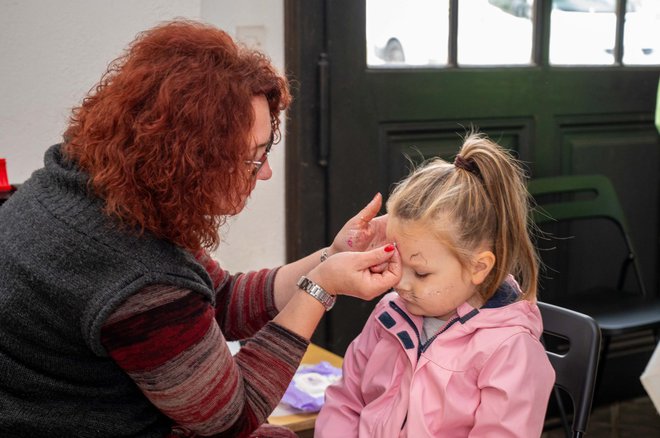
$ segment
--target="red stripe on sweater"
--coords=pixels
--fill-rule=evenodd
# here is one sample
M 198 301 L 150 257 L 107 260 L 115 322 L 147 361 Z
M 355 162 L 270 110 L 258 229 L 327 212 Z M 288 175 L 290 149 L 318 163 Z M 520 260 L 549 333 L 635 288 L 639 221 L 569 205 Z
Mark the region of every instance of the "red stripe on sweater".
M 112 358 L 125 370 L 131 372 L 153 369 L 165 363 L 200 341 L 208 331 L 214 319 L 214 309 L 200 294 L 191 293 L 182 298 L 155 308 L 151 308 L 148 312 L 138 313 L 127 319 L 102 327 L 101 340 L 108 350 Z

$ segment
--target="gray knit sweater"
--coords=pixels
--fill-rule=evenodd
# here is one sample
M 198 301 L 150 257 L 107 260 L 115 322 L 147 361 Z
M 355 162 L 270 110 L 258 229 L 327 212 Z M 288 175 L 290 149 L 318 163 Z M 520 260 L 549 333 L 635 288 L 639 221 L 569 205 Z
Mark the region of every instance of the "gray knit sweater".
M 170 430 L 170 421 L 146 400 L 132 381 L 107 355 L 99 340 L 101 327 L 108 316 L 129 296 L 149 284 L 170 284 L 196 291 L 213 301 L 212 283 L 207 273 L 191 255 L 167 242 L 146 236 L 139 238 L 121 230 L 101 211 L 102 201 L 89 195 L 87 189 L 87 176 L 60 154 L 60 145 L 50 147 L 45 156 L 45 167 L 37 171 L 0 209 L 0 437 L 19 437 L 162 437 Z

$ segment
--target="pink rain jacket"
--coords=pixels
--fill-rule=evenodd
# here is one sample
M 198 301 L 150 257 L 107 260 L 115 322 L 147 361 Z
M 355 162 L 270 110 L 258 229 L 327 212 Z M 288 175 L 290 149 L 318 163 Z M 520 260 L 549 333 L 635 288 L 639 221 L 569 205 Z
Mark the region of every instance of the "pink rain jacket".
M 377 305 L 361 333 L 349 346 L 344 360 L 342 380 L 327 389 L 325 404 L 316 420 L 315 437 L 411 438 L 434 437 L 532 438 L 541 436 L 549 396 L 554 383 L 555 374 L 539 338 L 542 332 L 542 321 L 537 305 L 525 300 L 508 303 L 491 303 L 502 297 L 502 288 L 481 310 L 464 304 L 457 309 L 458 317 L 447 322 L 435 337 L 422 346 L 419 338 L 422 328 L 422 318 L 407 314 L 403 300 L 394 292 L 387 294 Z

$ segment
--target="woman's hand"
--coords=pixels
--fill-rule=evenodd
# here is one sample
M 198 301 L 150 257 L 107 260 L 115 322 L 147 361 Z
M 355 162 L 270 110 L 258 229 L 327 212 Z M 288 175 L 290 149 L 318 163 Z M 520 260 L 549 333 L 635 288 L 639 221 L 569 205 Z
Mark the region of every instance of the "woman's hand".
M 371 201 L 356 215 L 347 222 L 337 234 L 332 244 L 328 249 L 328 255 L 331 255 L 346 251 L 363 251 L 381 246 L 386 243 L 386 235 L 387 215 L 376 217 L 382 205 L 382 196 L 378 192 Z
M 382 294 L 397 284 L 401 277 L 401 263 L 399 254 L 394 245 L 390 244 L 365 252 L 344 252 L 337 254 L 320 264 L 307 275 L 310 279 L 318 284 L 331 294 L 349 295 L 365 300 L 370 300 Z M 372 269 L 378 265 L 384 268 L 378 270 Z

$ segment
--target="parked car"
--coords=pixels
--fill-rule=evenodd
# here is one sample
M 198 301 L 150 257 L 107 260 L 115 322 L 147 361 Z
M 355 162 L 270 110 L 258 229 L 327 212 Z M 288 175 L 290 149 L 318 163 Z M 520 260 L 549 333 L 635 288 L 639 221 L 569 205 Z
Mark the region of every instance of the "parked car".
M 514 15 L 518 17 L 522 17 L 531 18 L 532 14 L 534 0 L 488 0 L 490 4 L 494 5 L 504 11 Z
M 615 12 L 616 3 L 615 0 L 554 0 L 552 4 L 553 9 L 569 12 Z

